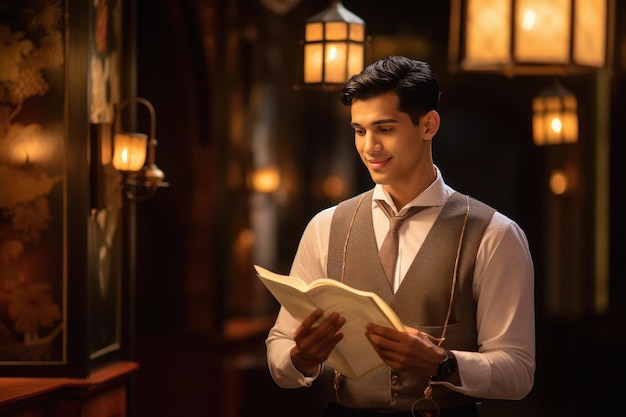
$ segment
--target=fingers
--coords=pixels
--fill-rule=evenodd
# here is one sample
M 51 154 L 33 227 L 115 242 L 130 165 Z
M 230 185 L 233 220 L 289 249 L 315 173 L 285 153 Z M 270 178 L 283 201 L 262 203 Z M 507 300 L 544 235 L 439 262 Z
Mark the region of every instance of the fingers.
M 404 341 L 410 333 L 404 333 L 392 328 L 387 327 L 370 323 L 366 324 L 366 334 L 371 337 L 378 341 L 385 341 L 400 343 Z
M 300 328 L 309 328 L 313 327 L 318 320 L 323 316 L 323 310 L 321 309 L 317 309 L 311 313 L 308 317 L 303 320 L 300 326 Z
M 424 333 L 422 332 L 421 332 L 417 329 L 412 327 L 406 326 L 405 327 L 405 331 L 410 334 L 416 336 L 422 334 Z
M 339 341 L 343 338 L 343 334 L 339 332 L 346 320 L 337 313 L 330 313 L 327 318 L 320 321 L 323 315 L 322 310 L 316 310 L 303 321 L 294 334 L 295 345 L 291 352 L 292 361 L 296 367 L 305 374 L 313 371 L 316 367 L 327 359 L 329 354 Z
M 319 308 L 309 315 L 300 325 L 296 330 L 294 337 L 296 341 L 308 339 L 311 342 L 317 342 L 321 340 L 327 340 L 339 331 L 345 322 L 345 319 L 335 312 L 332 313 L 326 318 L 320 322 L 324 312 Z
M 416 337 L 432 344 L 436 339 L 424 332 L 414 328 L 406 326 L 405 328 L 405 332 L 401 332 L 395 329 L 383 326 L 377 325 L 373 323 L 368 323 L 366 326 L 367 333 L 371 335 L 373 339 L 382 343 L 386 340 L 387 341 L 405 344 L 409 340 L 414 340 Z
M 407 328 L 407 332 L 401 332 L 394 329 L 368 323 L 366 335 L 371 344 L 384 362 L 393 369 L 428 375 L 432 370 L 437 348 L 430 338 L 426 336 L 426 333 L 413 329 Z
M 410 337 L 408 334 L 399 332 L 399 331 L 381 326 L 371 325 L 366 326 L 366 336 L 383 360 L 390 361 L 395 361 L 400 359 L 400 354 L 404 351 Z

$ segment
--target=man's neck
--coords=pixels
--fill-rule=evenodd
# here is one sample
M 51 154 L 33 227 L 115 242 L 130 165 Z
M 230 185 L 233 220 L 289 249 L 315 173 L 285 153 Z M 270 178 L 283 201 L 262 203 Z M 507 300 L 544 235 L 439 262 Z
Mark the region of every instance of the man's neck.
M 398 211 L 402 209 L 407 204 L 414 199 L 430 186 L 435 181 L 437 177 L 436 171 L 433 165 L 431 170 L 426 171 L 422 174 L 418 176 L 416 175 L 414 180 L 405 182 L 400 184 L 395 184 L 391 185 L 383 184 L 383 187 L 391 197 Z

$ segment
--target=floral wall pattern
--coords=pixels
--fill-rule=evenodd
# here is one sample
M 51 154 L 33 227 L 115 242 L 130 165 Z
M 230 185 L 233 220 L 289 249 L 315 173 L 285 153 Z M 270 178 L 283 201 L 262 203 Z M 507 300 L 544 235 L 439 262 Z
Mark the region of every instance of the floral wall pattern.
M 0 0 L 0 362 L 27 361 L 63 361 L 64 318 L 63 239 L 63 197 L 64 49 L 64 14 L 61 1 L 14 1 Z

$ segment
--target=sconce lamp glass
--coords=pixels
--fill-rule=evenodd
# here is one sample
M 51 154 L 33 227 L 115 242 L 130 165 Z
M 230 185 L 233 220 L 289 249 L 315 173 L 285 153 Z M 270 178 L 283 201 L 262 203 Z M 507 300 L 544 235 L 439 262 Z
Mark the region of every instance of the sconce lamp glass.
M 564 88 L 560 83 L 556 82 L 555 86 L 544 90 L 535 97 L 532 104 L 533 110 L 533 139 L 535 144 L 540 146 L 545 145 L 571 143 L 576 143 L 578 139 L 578 126 L 577 99 L 572 93 Z
M 452 70 L 492 72 L 497 72 L 512 76 L 516 74 L 557 74 L 586 72 L 609 66 L 609 53 L 613 30 L 611 18 L 614 14 L 614 0 L 453 0 L 451 10 L 450 33 L 450 66 Z
M 345 83 L 350 77 L 363 69 L 365 45 L 365 24 L 363 19 L 346 9 L 340 1 L 335 0 L 328 8 L 308 19 L 305 26 L 304 55 L 303 81 L 306 86 L 318 86 L 328 89 L 337 88 Z
M 146 134 L 130 132 L 132 133 L 119 133 L 114 135 L 114 149 L 112 162 L 115 169 L 119 171 L 128 172 L 136 172 L 142 169 L 145 163 L 148 142 L 148 138 Z

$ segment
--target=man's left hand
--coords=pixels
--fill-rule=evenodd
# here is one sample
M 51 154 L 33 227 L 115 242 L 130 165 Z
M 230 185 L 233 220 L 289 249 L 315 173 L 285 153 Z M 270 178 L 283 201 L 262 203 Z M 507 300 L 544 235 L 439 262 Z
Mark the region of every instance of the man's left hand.
M 404 372 L 408 372 L 427 376 L 431 376 L 437 374 L 439 365 L 443 360 L 445 355 L 442 349 L 433 343 L 425 333 L 413 328 L 407 327 L 405 332 L 401 332 L 395 329 L 370 323 L 366 326 L 366 335 L 372 345 L 384 362 L 393 369 Z

